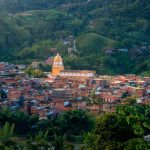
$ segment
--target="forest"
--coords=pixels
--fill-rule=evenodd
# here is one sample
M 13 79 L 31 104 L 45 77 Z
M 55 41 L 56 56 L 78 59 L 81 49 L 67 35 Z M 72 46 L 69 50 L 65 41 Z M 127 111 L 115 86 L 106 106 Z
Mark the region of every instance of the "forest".
M 1 126 L 0 131 L 0 149 L 3 150 L 61 150 L 72 150 L 76 149 L 81 150 L 150 150 L 150 143 L 148 142 L 146 137 L 150 134 L 150 106 L 145 105 L 143 106 L 135 104 L 136 105 L 127 105 L 117 106 L 116 111 L 112 113 L 106 113 L 102 115 L 95 116 L 91 114 L 87 111 L 81 110 L 72 110 L 55 115 L 50 115 L 47 120 L 39 120 L 39 116 L 31 116 L 19 110 L 14 112 L 6 108 L 0 110 L 0 122 Z
M 85 69 L 94 70 L 99 74 L 106 74 L 110 75 L 121 74 L 128 74 L 132 73 L 144 76 L 150 76 L 150 4 L 149 0 L 0 0 L 0 61 L 7 61 L 16 64 L 29 64 L 34 61 L 44 62 L 49 57 L 53 57 L 58 51 L 63 58 L 66 69 Z M 19 109 L 14 111 L 9 108 L 0 108 L 0 150 L 72 150 L 76 149 L 81 150 L 150 150 L 150 142 L 146 139 L 150 134 L 150 105 L 139 105 L 135 103 L 136 100 L 129 99 L 126 104 L 116 106 L 115 111 L 110 113 L 109 112 L 96 115 L 91 114 L 88 110 L 72 110 L 52 115 L 47 116 L 47 119 L 42 119 L 37 115 L 31 115 L 30 112 L 26 113 Z M 51 67 L 40 64 L 40 70 L 29 68 L 25 70 L 30 76 L 41 77 L 45 77 L 44 70 L 49 71 Z M 67 51 L 70 47 L 71 52 Z
M 69 69 L 86 69 L 95 70 L 100 74 L 119 74 L 132 73 L 149 76 L 150 72 L 150 29 L 150 3 L 146 0 L 117 0 L 113 1 L 109 0 L 54 0 L 0 0 L 0 53 L 1 51 L 0 61 L 8 61 L 14 63 L 23 63 L 28 64 L 34 61 L 43 61 L 54 54 L 51 49 L 55 48 L 63 57 L 65 65 Z M 68 52 L 68 47 L 73 48 L 73 43 L 68 39 L 71 35 L 76 42 L 76 51 L 73 51 L 71 55 Z M 128 52 L 116 51 L 116 49 L 128 49 Z M 112 54 L 106 54 L 106 50 L 113 49 Z

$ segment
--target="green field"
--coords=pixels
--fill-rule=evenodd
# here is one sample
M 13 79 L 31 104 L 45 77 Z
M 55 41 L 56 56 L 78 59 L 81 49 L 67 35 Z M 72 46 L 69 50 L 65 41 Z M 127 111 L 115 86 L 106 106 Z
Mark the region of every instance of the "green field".
M 95 33 L 86 33 L 84 34 L 83 34 L 77 38 L 77 48 L 79 52 L 84 53 L 86 52 L 91 53 L 100 53 L 104 50 L 108 48 L 111 48 L 116 46 L 118 42 L 105 37 L 97 34 Z

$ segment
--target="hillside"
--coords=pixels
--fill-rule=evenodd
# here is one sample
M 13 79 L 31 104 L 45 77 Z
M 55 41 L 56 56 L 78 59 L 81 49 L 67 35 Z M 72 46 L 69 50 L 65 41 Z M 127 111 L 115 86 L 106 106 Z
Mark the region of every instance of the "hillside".
M 103 36 L 99 35 L 95 33 L 85 33 L 87 34 L 82 34 L 82 35 L 77 37 L 77 43 L 76 41 L 78 51 L 82 53 L 102 53 L 102 51 L 108 48 L 115 47 L 116 44 L 117 46 L 117 41 L 112 40 Z
M 26 63 L 29 63 L 33 60 L 43 60 L 50 55 L 52 55 L 50 49 L 55 48 L 62 54 L 65 60 L 65 64 L 70 68 L 75 69 L 94 69 L 99 73 L 114 73 L 142 73 L 146 72 L 149 65 L 149 59 L 150 53 L 142 48 L 150 46 L 150 2 L 146 0 L 117 0 L 113 1 L 107 0 L 54 0 L 4 0 L 0 0 L 0 50 L 1 54 L 0 59 L 1 61 L 22 62 L 22 57 Z M 77 49 L 80 54 L 72 58 L 67 53 L 67 47 L 73 45 L 64 45 L 64 41 L 71 35 L 76 39 Z M 119 48 L 128 48 L 129 52 L 126 54 L 118 52 L 108 56 L 103 52 L 107 48 L 115 48 L 116 46 Z M 74 64 L 74 59 L 78 59 L 79 64 L 84 63 L 83 66 Z M 92 66 L 91 58 L 97 60 Z M 41 44 L 47 42 L 46 47 Z M 81 60 L 87 60 L 87 63 Z M 87 53 L 91 55 L 87 57 Z M 120 61 L 120 54 L 122 59 Z M 146 65 L 146 67 L 142 67 Z

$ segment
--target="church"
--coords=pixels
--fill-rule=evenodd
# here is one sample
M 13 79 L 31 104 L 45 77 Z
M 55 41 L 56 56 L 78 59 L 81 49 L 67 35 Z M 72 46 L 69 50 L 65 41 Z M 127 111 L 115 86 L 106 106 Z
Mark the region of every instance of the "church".
M 52 68 L 52 76 L 58 76 L 66 78 L 90 78 L 94 77 L 96 73 L 95 71 L 87 70 L 66 70 L 64 69 L 63 60 L 61 56 L 60 56 L 58 52 L 57 54 L 54 58 L 54 60 Z

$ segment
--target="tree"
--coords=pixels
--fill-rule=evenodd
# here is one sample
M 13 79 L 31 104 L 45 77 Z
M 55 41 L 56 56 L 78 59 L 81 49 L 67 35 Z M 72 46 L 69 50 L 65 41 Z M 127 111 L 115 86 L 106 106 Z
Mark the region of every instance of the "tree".
M 56 135 L 54 137 L 53 145 L 55 148 L 55 150 L 61 150 L 59 149 L 64 150 L 65 150 L 65 148 L 64 145 L 65 147 L 64 141 L 66 140 L 66 136 L 64 134 L 63 136 L 59 135 L 60 136 Z
M 12 125 L 7 122 L 6 122 L 2 128 L 0 130 L 0 149 L 5 149 L 7 147 L 8 148 L 12 148 L 16 146 L 16 142 L 14 138 L 13 140 L 14 134 L 14 130 L 15 124 L 13 123 Z
M 31 67 L 29 67 L 25 69 L 25 73 L 29 75 L 29 76 L 33 76 L 32 75 L 34 69 Z
M 150 143 L 149 143 L 145 141 L 141 138 L 142 139 L 138 138 L 134 138 L 136 139 L 132 139 L 126 142 L 125 145 L 124 150 L 149 150 L 150 148 Z
M 43 78 L 47 76 L 41 71 L 42 70 L 36 69 L 32 72 L 33 77 L 39 78 Z
M 140 136 L 144 135 L 146 133 L 150 133 L 150 107 L 149 105 L 143 106 L 139 105 L 135 105 L 133 106 L 118 106 L 117 110 L 117 114 L 120 116 L 124 117 L 126 120 L 129 126 L 130 124 L 131 128 L 133 128 L 134 133 Z
M 0 140 L 7 140 L 12 137 L 14 136 L 14 130 L 15 124 L 10 125 L 7 121 L 2 128 L 0 130 Z
M 82 110 L 72 110 L 70 111 L 64 112 L 58 117 L 59 125 L 60 123 L 60 128 L 62 133 L 70 135 L 71 134 L 80 135 L 82 131 L 85 131 L 86 132 L 91 130 L 93 126 L 94 122 L 93 123 L 94 119 L 86 112 Z
M 30 116 L 27 114 L 23 112 L 18 110 L 14 112 L 12 112 L 8 109 L 4 109 L 0 111 L 0 122 L 3 126 L 5 123 L 6 122 L 7 122 L 11 124 L 13 124 L 14 122 L 15 126 L 15 132 L 20 135 L 25 135 L 30 133 L 31 131 L 32 133 L 32 126 L 34 126 L 38 121 L 38 117 L 36 116 Z
M 125 118 L 120 116 L 115 113 L 108 113 L 103 115 L 97 119 L 95 128 L 92 132 L 85 134 L 85 144 L 88 146 L 84 149 L 99 150 L 108 150 L 106 149 L 118 150 L 123 149 L 123 143 L 135 137 L 136 137 L 132 129 L 128 124 Z
M 39 64 L 39 69 L 44 72 L 50 72 L 52 68 L 50 65 L 46 64 L 45 65 L 43 64 Z
M 27 149 L 39 149 L 37 150 L 44 149 L 49 149 L 50 148 L 51 150 L 52 146 L 48 139 L 48 131 L 44 132 L 40 131 L 33 137 L 30 137 L 30 139 L 31 140 L 27 141 Z
M 32 67 L 28 67 L 27 69 L 26 67 L 25 73 L 29 75 L 27 76 L 38 78 L 43 78 L 47 76 L 44 74 L 45 73 L 38 69 L 33 69 Z
M 136 97 L 128 97 L 124 99 L 123 102 L 127 105 L 131 106 L 136 104 Z M 125 96 L 124 94 L 123 96 Z

